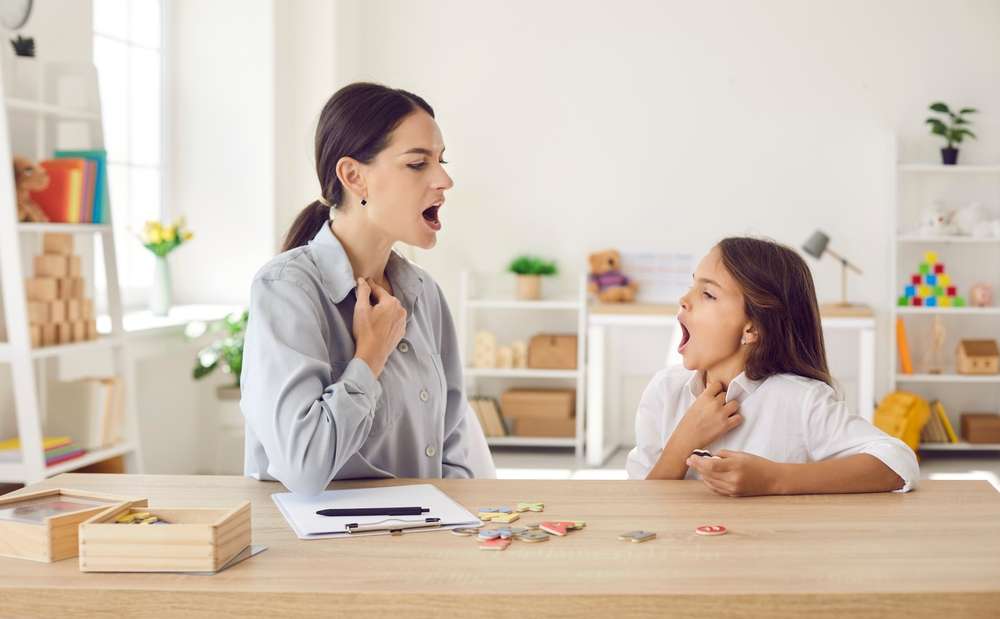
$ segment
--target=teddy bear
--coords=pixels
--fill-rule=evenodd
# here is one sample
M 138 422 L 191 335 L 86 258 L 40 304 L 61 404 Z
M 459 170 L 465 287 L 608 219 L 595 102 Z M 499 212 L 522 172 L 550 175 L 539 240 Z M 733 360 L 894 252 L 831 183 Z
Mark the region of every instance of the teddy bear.
M 589 256 L 590 271 L 588 279 L 588 290 L 591 294 L 596 295 L 601 302 L 607 303 L 634 302 L 638 285 L 620 271 L 621 257 L 617 250 L 610 249 L 594 253 Z
M 24 157 L 14 156 L 13 162 L 17 201 L 18 220 L 22 222 L 49 222 L 49 218 L 42 208 L 31 198 L 30 193 L 40 191 L 48 187 L 50 180 L 45 168 Z

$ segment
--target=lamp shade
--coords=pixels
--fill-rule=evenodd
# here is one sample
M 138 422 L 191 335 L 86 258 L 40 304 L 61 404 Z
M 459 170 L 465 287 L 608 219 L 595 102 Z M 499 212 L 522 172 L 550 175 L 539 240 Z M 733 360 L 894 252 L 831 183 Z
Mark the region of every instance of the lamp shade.
M 828 246 L 830 239 L 826 234 L 819 230 L 816 230 L 803 245 L 802 248 L 806 253 L 817 259 L 820 259 Z

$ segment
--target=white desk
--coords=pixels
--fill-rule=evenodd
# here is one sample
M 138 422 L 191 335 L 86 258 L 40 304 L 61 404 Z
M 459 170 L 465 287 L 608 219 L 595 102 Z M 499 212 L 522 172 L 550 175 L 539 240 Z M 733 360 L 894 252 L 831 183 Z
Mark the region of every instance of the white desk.
M 605 384 L 607 333 L 609 327 L 668 327 L 672 333 L 665 361 L 667 366 L 682 362 L 677 350 L 682 332 L 677 327 L 676 306 L 631 304 L 627 305 L 593 305 L 588 313 L 587 358 L 586 432 L 585 449 L 587 465 L 600 466 L 621 445 L 605 443 L 607 417 L 605 403 Z M 858 389 L 856 411 L 870 421 L 873 415 L 875 360 L 875 320 L 869 309 L 865 309 L 846 316 L 822 315 L 822 326 L 825 331 L 855 331 L 858 338 L 857 379 Z

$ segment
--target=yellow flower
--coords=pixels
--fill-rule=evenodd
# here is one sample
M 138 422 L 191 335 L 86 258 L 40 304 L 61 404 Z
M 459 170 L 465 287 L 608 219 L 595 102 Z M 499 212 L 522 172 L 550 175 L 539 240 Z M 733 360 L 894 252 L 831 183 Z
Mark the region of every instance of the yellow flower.
M 162 235 L 164 240 L 171 243 L 176 239 L 176 229 L 172 226 L 168 226 L 163 229 Z
M 147 243 L 152 244 L 156 244 L 161 242 L 162 238 L 161 231 L 157 228 L 148 231 L 147 238 Z
M 186 231 L 182 233 L 182 238 L 184 241 L 188 241 L 192 239 L 193 237 L 193 233 L 189 231 Z

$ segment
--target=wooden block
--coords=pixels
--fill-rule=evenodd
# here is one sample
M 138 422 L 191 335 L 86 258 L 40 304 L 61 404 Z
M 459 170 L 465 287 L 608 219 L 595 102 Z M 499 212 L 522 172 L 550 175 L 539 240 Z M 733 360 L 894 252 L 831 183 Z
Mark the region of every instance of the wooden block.
M 69 260 L 68 256 L 49 254 L 34 256 L 34 267 L 35 275 L 39 277 L 65 277 L 69 276 Z
M 68 276 L 73 277 L 81 277 L 82 273 L 81 260 L 79 256 L 72 255 L 68 259 Z
M 58 280 L 51 278 L 37 278 L 30 278 L 26 280 L 26 287 L 27 297 L 29 301 L 41 301 L 45 302 L 57 300 L 58 296 Z
M 48 323 L 59 323 L 67 321 L 67 301 L 52 301 L 47 304 L 48 308 L 49 318 Z
M 56 345 L 58 342 L 57 325 L 52 323 L 40 325 L 41 335 L 41 346 L 49 346 Z
M 81 300 L 85 298 L 85 282 L 83 278 L 77 277 L 71 279 L 71 299 Z
M 96 320 L 92 319 L 85 321 L 86 329 L 86 340 L 96 340 L 99 336 L 96 325 Z
M 68 344 L 73 342 L 72 335 L 72 324 L 67 322 L 56 323 L 56 337 L 57 343 L 61 345 Z
M 39 348 L 42 344 L 42 326 L 38 324 L 34 324 L 29 326 L 31 343 L 32 348 Z
M 48 303 L 36 301 L 29 301 L 27 304 L 28 321 L 30 325 L 41 325 L 51 322 L 51 317 Z
M 80 299 L 84 298 L 85 288 L 83 278 L 73 278 L 67 277 L 58 279 L 57 294 L 57 298 L 61 300 Z
M 82 321 L 71 322 L 72 332 L 72 342 L 82 342 L 87 340 L 87 332 L 86 323 Z
M 69 234 L 55 233 L 48 233 L 43 236 L 43 249 L 44 253 L 49 254 L 68 256 L 73 253 L 73 236 Z
M 82 301 L 76 298 L 65 301 L 66 307 L 66 315 L 65 320 L 68 322 L 76 322 L 82 320 Z
M 85 298 L 81 302 L 81 318 L 86 321 L 91 320 L 95 318 L 93 311 L 93 300 Z

